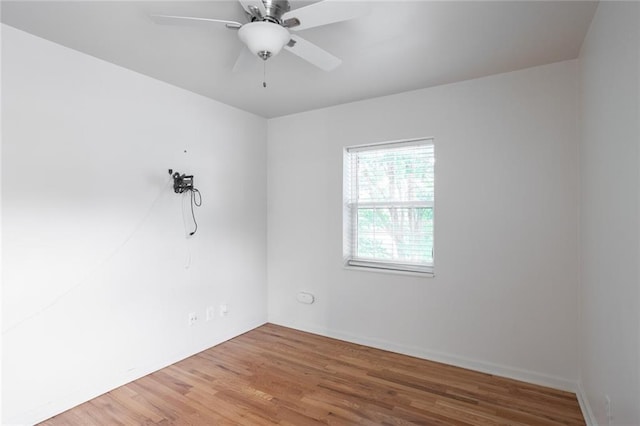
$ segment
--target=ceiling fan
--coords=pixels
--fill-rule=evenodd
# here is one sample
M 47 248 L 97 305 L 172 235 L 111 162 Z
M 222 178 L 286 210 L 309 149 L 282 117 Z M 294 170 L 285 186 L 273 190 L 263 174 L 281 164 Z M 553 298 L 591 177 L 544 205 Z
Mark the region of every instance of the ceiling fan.
M 249 58 L 254 55 L 265 61 L 279 53 L 283 48 L 325 71 L 331 71 L 341 64 L 341 60 L 318 46 L 290 32 L 297 31 L 352 19 L 366 14 L 371 7 L 368 1 L 323 0 L 291 11 L 289 0 L 239 0 L 250 22 L 244 23 L 227 20 L 185 16 L 151 15 L 152 19 L 158 24 L 217 25 L 225 25 L 227 29 L 237 30 L 239 39 L 246 45 L 235 64 L 234 72 L 246 66 Z

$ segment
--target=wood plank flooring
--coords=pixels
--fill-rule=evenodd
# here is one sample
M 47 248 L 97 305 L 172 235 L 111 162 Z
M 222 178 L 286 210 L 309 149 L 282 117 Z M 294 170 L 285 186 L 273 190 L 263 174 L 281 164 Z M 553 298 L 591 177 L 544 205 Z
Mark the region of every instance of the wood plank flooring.
M 43 422 L 46 426 L 63 425 L 270 425 L 275 424 L 300 426 L 321 424 L 338 425 L 362 424 L 375 425 L 585 425 L 584 420 L 574 394 L 348 343 L 270 324 L 266 325 L 112 391 Z

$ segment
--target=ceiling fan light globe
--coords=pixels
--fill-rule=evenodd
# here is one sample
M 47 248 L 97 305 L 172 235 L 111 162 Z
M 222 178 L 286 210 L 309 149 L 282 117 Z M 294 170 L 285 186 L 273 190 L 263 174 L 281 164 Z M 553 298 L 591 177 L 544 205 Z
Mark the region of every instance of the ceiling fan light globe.
M 242 26 L 238 31 L 238 35 L 240 39 L 248 48 L 253 54 L 265 59 L 264 56 L 274 56 L 290 41 L 290 35 L 288 30 L 278 24 L 267 22 L 252 22 Z M 265 54 L 266 51 L 269 55 Z

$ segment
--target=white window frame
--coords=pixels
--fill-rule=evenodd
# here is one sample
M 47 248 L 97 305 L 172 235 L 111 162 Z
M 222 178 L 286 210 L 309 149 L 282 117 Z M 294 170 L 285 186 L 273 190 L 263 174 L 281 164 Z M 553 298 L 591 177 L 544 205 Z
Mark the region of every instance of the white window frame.
M 434 277 L 435 241 L 435 193 L 432 201 L 382 202 L 359 202 L 355 200 L 358 189 L 357 174 L 355 161 L 356 153 L 371 150 L 389 149 L 420 145 L 434 145 L 434 139 L 429 137 L 346 147 L 343 154 L 343 259 L 345 268 L 365 270 L 375 272 L 381 272 L 400 273 Z M 358 259 L 357 254 L 357 217 L 359 208 L 373 208 L 378 207 L 387 208 L 391 206 L 403 207 L 432 208 L 434 213 L 433 248 L 432 262 L 410 263 L 364 259 Z

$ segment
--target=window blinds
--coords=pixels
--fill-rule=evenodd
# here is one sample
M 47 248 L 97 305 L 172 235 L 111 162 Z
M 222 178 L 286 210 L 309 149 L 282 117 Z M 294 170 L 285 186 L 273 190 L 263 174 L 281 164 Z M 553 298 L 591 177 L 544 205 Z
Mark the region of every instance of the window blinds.
M 422 139 L 403 142 L 348 148 L 345 154 L 345 256 L 349 265 L 418 272 L 433 272 L 433 247 L 434 173 L 435 160 L 433 139 Z

